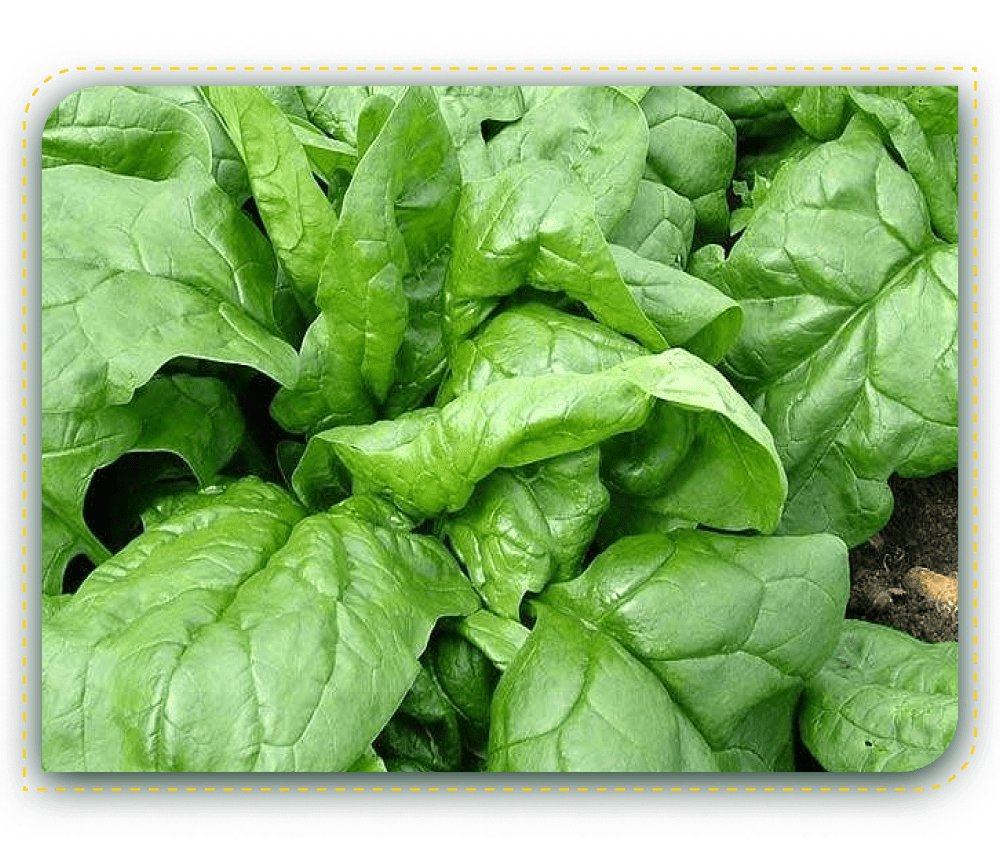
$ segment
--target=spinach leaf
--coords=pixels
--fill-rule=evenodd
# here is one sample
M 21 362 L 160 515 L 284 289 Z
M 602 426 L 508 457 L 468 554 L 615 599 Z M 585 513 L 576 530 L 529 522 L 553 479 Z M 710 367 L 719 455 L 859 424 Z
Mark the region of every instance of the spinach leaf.
M 325 431 L 311 438 L 292 480 L 299 492 L 314 478 L 326 478 L 334 461 L 342 462 L 352 474 L 356 491 L 371 491 L 388 497 L 406 512 L 425 517 L 458 510 L 467 503 L 476 483 L 498 467 L 515 467 L 585 449 L 612 436 L 641 427 L 657 399 L 703 414 L 705 432 L 705 464 L 715 463 L 712 474 L 687 474 L 668 496 L 695 509 L 700 499 L 714 499 L 720 475 L 732 485 L 723 496 L 730 501 L 749 489 L 756 492 L 747 507 L 752 526 L 769 532 L 778 521 L 787 485 L 769 435 L 755 415 L 714 369 L 682 349 L 673 349 L 657 355 L 642 356 L 602 372 L 587 374 L 551 374 L 502 380 L 460 396 L 441 409 L 429 408 L 365 426 L 347 426 Z
M 43 767 L 48 770 L 334 771 L 349 768 L 361 757 L 397 707 L 419 671 L 418 661 L 437 618 L 470 613 L 477 606 L 474 594 L 443 547 L 431 538 L 410 534 L 377 514 L 371 503 L 346 503 L 331 512 L 309 517 L 281 490 L 248 477 L 230 486 L 180 498 L 137 541 L 93 572 L 76 595 L 49 618 L 43 637 Z
M 805 679 L 817 672 L 833 651 L 850 589 L 846 547 L 832 535 L 791 538 L 745 538 L 682 530 L 672 535 L 632 536 L 605 550 L 578 579 L 549 587 L 535 603 L 539 621 L 501 679 L 493 701 L 489 763 L 490 770 L 597 771 L 778 770 L 791 768 L 794 710 Z
M 807 685 L 801 717 L 802 739 L 819 762 L 829 771 L 893 772 L 915 770 L 930 764 L 946 750 L 958 726 L 958 646 L 956 642 L 924 643 L 896 630 L 863 621 L 847 620 L 835 653 Z
M 211 166 L 211 145 L 209 135 L 201 121 L 186 109 L 148 94 L 117 86 L 98 86 L 80 89 L 65 97 L 48 116 L 42 138 L 42 168 L 49 168 L 67 164 L 83 164 L 111 172 L 154 180 L 165 179 L 179 172 L 190 159 L 208 171 Z
M 231 137 L 247 168 L 252 192 L 275 253 L 296 293 L 306 315 L 312 313 L 317 284 L 337 221 L 336 215 L 313 177 L 305 151 L 288 119 L 258 89 L 248 86 L 213 86 L 206 89 L 206 96 L 222 118 Z
M 447 341 L 452 348 L 468 335 L 498 306 L 500 299 L 526 285 L 545 291 L 562 292 L 585 305 L 599 321 L 618 331 L 632 336 L 655 352 L 665 348 L 663 338 L 637 305 L 622 281 L 596 219 L 592 198 L 584 184 L 566 167 L 552 162 L 531 161 L 511 166 L 494 177 L 466 184 L 455 215 L 452 254 L 445 286 L 445 326 Z
M 827 143 L 779 173 L 727 261 L 707 274 L 743 306 L 744 331 L 726 360 L 726 370 L 771 430 L 789 478 L 789 497 L 780 531 L 792 534 L 819 531 L 835 532 L 852 547 L 870 537 L 887 522 L 893 502 L 886 480 L 893 471 L 909 476 L 930 474 L 953 466 L 957 459 L 957 319 L 958 249 L 933 235 L 924 198 L 913 178 L 896 164 L 868 124 L 856 119 L 840 139 Z
M 495 171 L 500 171 L 523 161 L 542 160 L 560 163 L 575 173 L 594 199 L 596 218 L 603 232 L 609 232 L 621 219 L 631 204 L 644 170 L 648 133 L 642 110 L 626 95 L 612 87 L 588 86 L 568 86 L 560 89 L 547 98 L 528 109 L 520 119 L 501 130 L 488 144 Z
M 725 236 L 728 231 L 728 208 L 726 192 L 733 173 L 736 155 L 736 133 L 732 122 L 722 110 L 691 90 L 683 87 L 653 87 L 640 103 L 649 125 L 649 141 L 645 172 L 646 178 L 663 183 L 692 202 L 696 214 L 697 226 L 703 240 L 712 240 Z

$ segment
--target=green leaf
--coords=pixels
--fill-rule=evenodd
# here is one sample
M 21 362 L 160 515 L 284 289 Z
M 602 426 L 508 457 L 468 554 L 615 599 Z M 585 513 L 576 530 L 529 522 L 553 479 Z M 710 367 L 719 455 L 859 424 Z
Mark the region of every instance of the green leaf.
M 954 243 L 958 241 L 959 223 L 958 196 L 958 104 L 957 87 L 922 87 L 905 93 L 902 99 L 871 94 L 855 88 L 848 89 L 848 93 L 855 106 L 873 118 L 887 133 L 914 180 L 924 193 L 932 225 L 942 239 Z
M 570 579 L 579 572 L 585 554 L 595 535 L 600 517 L 608 507 L 610 497 L 599 479 L 600 453 L 595 447 L 519 469 L 494 471 L 475 490 L 466 506 L 443 523 L 440 531 L 466 569 L 472 583 L 490 609 L 509 618 L 518 619 L 521 600 L 526 592 L 540 592 L 549 582 Z
M 475 596 L 445 549 L 433 539 L 409 534 L 387 522 L 364 517 L 350 505 L 302 520 L 302 510 L 280 489 L 250 479 L 181 499 L 154 527 L 90 575 L 76 595 L 46 622 L 42 638 L 43 766 L 46 770 L 141 771 L 334 771 L 353 767 L 391 716 L 415 678 L 432 627 L 441 616 L 469 614 L 476 606 Z
M 313 436 L 293 477 L 293 485 L 299 492 L 311 478 L 328 476 L 332 462 L 343 462 L 354 479 L 355 491 L 368 491 L 389 497 L 405 512 L 427 517 L 464 508 L 476 484 L 498 467 L 515 467 L 585 449 L 612 436 L 641 427 L 657 399 L 703 414 L 706 447 L 703 465 L 711 466 L 711 473 L 685 475 L 668 495 L 681 503 L 696 503 L 703 498 L 715 499 L 720 477 L 739 485 L 723 489 L 726 500 L 748 499 L 753 527 L 769 531 L 777 523 L 785 493 L 785 479 L 773 449 L 770 434 L 718 372 L 684 350 L 676 349 L 657 355 L 642 356 L 605 371 L 589 374 L 549 374 L 502 380 L 460 396 L 441 409 L 428 408 L 366 426 L 340 427 Z
M 789 479 L 789 497 L 781 530 L 789 534 L 834 531 L 852 547 L 870 537 L 887 522 L 893 501 L 886 480 L 893 471 L 906 476 L 927 475 L 955 466 L 958 439 L 957 248 L 934 238 L 922 194 L 913 179 L 895 163 L 876 135 L 858 121 L 838 141 L 827 143 L 779 173 L 727 262 L 714 271 L 745 312 L 744 331 L 726 361 L 728 372 L 773 433 Z
M 643 257 L 681 270 L 686 266 L 693 239 L 695 223 L 695 214 L 693 206 L 689 200 L 662 184 L 644 179 L 640 183 L 631 206 L 608 236 L 610 242 L 625 247 Z
M 724 111 L 732 121 L 741 142 L 788 134 L 791 126 L 795 126 L 781 97 L 781 88 L 777 86 L 699 86 L 694 89 L 698 94 Z
M 711 364 L 717 363 L 736 340 L 742 324 L 742 311 L 737 303 L 709 284 L 672 266 L 649 260 L 623 247 L 611 245 L 611 251 L 620 274 L 635 301 L 671 347 L 683 347 Z
M 361 422 L 374 419 L 394 386 L 407 395 L 406 409 L 422 400 L 438 381 L 445 362 L 440 320 L 443 278 L 461 177 L 449 133 L 428 90 L 413 88 L 401 99 L 357 168 L 346 195 L 332 246 L 320 279 L 317 302 L 323 312 L 307 331 L 301 350 L 301 377 L 294 389 L 278 392 L 271 412 L 286 429 L 300 433 L 343 422 Z
M 130 404 L 105 408 L 90 414 L 75 412 L 42 415 L 42 556 L 43 592 L 50 594 L 60 594 L 66 564 L 77 553 L 83 553 L 96 565 L 111 555 L 86 524 L 82 515 L 86 493 L 95 472 L 130 451 L 164 451 L 177 454 L 188 464 L 201 484 L 208 484 L 231 457 L 242 439 L 244 426 L 236 400 L 220 380 L 182 375 L 157 377 L 138 390 Z
M 778 88 L 778 93 L 789 113 L 799 126 L 813 138 L 823 141 L 833 139 L 840 135 L 850 115 L 848 89 L 844 86 L 783 86 Z
M 496 380 L 518 376 L 534 376 L 546 373 L 591 373 L 606 370 L 645 353 L 642 347 L 603 325 L 587 319 L 566 314 L 543 304 L 530 302 L 503 310 L 485 324 L 476 334 L 460 343 L 451 359 L 451 369 L 439 392 L 437 405 L 444 405 L 458 395 L 487 385 Z
M 232 139 L 246 166 L 254 199 L 275 253 L 307 314 L 312 308 L 318 282 L 337 221 L 334 211 L 313 177 L 306 153 L 291 124 L 281 111 L 254 86 L 213 86 L 206 89 L 206 96 L 222 118 Z
M 520 119 L 501 130 L 488 144 L 495 171 L 500 171 L 520 162 L 541 160 L 559 163 L 575 173 L 594 198 L 596 217 L 602 231 L 609 232 L 621 219 L 632 203 L 644 170 L 648 132 L 642 111 L 630 97 L 610 86 L 568 86 L 528 109 Z
M 456 630 L 487 656 L 494 665 L 503 672 L 523 646 L 529 634 L 529 630 L 516 621 L 498 616 L 484 609 L 480 609 L 459 620 L 456 625 Z
M 646 178 L 661 182 L 691 201 L 694 206 L 698 229 L 704 240 L 721 240 L 728 232 L 728 208 L 726 192 L 733 175 L 736 153 L 736 132 L 732 122 L 722 110 L 689 89 L 677 86 L 653 87 L 640 104 L 649 124 L 649 143 L 646 166 Z
M 199 120 L 207 131 L 211 145 L 211 172 L 220 188 L 238 205 L 242 205 L 250 195 L 249 179 L 241 157 L 233 145 L 219 117 L 196 86 L 135 86 L 129 87 L 134 91 L 152 96 L 181 107 Z
M 352 146 L 344 142 L 328 137 L 310 123 L 293 115 L 286 115 L 296 138 L 302 146 L 313 172 L 329 183 L 339 178 L 338 170 L 352 175 L 358 159 L 358 151 Z
M 525 106 L 521 89 L 515 86 L 435 86 L 434 91 L 439 108 L 451 134 L 458 154 L 464 182 L 493 175 L 494 168 L 482 131 L 482 124 L 487 121 L 509 123 L 518 119 L 524 114 Z
M 835 537 L 746 538 L 683 530 L 672 535 L 633 536 L 607 549 L 574 581 L 551 586 L 537 601 L 538 623 L 500 681 L 493 701 L 489 764 L 491 770 L 544 771 L 751 771 L 792 769 L 793 713 L 805 679 L 815 673 L 832 653 L 850 589 L 846 547 Z
M 900 772 L 920 769 L 937 759 L 950 745 L 958 723 L 958 646 L 956 642 L 923 643 L 904 633 L 863 621 L 847 620 L 835 653 L 807 686 L 801 718 L 802 740 L 826 770 L 836 772 Z
M 771 532 L 776 524 L 785 490 L 782 472 L 774 468 L 774 454 L 759 450 L 771 440 L 760 425 L 738 413 L 731 417 L 704 414 L 687 404 L 655 404 L 642 426 L 608 439 L 602 444 L 603 470 L 613 498 L 599 535 L 604 543 L 628 532 L 665 530 L 698 522 L 715 528 L 737 530 L 752 527 Z M 500 379 L 548 374 L 583 374 L 604 371 L 643 355 L 642 349 L 601 325 L 534 303 L 503 311 L 477 335 L 460 345 L 454 358 L 452 376 L 442 387 L 439 404 Z M 716 372 L 706 367 L 701 373 L 727 397 L 735 396 L 728 385 L 720 381 Z M 749 449 L 741 431 L 756 432 L 757 446 Z M 761 497 L 746 497 L 743 492 L 760 490 Z
M 47 118 L 42 137 L 42 168 L 49 168 L 69 164 L 83 164 L 111 172 L 156 180 L 164 179 L 179 172 L 190 160 L 208 171 L 211 166 L 211 145 L 208 133 L 201 121 L 186 109 L 148 94 L 117 86 L 95 86 L 74 91 L 60 102 Z
M 531 161 L 509 167 L 495 177 L 466 184 L 455 218 L 452 255 L 445 284 L 445 317 L 447 337 L 452 348 L 470 334 L 497 306 L 501 298 L 524 286 L 564 293 L 585 305 L 600 322 L 634 337 L 655 352 L 665 348 L 662 337 L 637 306 L 620 277 L 594 214 L 593 198 L 577 177 L 567 167 L 553 163 Z

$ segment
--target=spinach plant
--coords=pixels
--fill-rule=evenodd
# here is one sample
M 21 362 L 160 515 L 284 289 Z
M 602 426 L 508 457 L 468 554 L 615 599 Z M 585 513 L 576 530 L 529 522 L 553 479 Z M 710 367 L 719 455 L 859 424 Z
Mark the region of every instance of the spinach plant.
M 50 114 L 42 138 L 42 767 L 58 771 L 580 771 L 793 771 L 799 738 L 829 770 L 898 770 L 924 766 L 948 746 L 956 724 L 956 651 L 846 619 L 849 549 L 878 531 L 890 514 L 889 474 L 931 474 L 957 463 L 957 92 L 952 89 L 404 86 L 104 87 L 73 92 Z

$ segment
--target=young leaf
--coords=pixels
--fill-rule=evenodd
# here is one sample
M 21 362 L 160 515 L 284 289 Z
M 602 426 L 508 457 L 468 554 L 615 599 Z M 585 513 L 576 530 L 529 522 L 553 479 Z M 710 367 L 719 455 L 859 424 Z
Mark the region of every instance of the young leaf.
M 443 523 L 441 530 L 489 608 L 501 615 L 518 620 L 521 601 L 526 592 L 538 592 L 551 582 L 574 578 L 594 537 L 600 517 L 608 507 L 610 497 L 599 479 L 600 453 L 595 447 L 519 469 L 495 471 L 477 486 L 467 506 Z
M 307 431 L 339 423 L 372 420 L 396 383 L 419 403 L 440 377 L 445 358 L 440 322 L 442 285 L 461 177 L 451 138 L 430 92 L 414 87 L 400 101 L 359 164 L 346 195 L 330 253 L 324 266 L 316 299 L 322 313 L 306 333 L 301 352 L 301 376 L 294 390 L 279 391 L 271 410 L 282 425 L 292 431 Z
M 575 173 L 594 199 L 596 218 L 603 232 L 610 232 L 625 214 L 635 196 L 645 165 L 648 131 L 642 110 L 625 94 L 609 86 L 568 86 L 527 110 L 520 119 L 501 130 L 488 144 L 495 172 L 521 162 L 540 160 L 557 162 Z
M 254 198 L 274 250 L 306 314 L 312 313 L 316 289 L 337 221 L 336 214 L 313 177 L 305 151 L 289 121 L 277 107 L 254 86 L 211 86 L 206 89 L 206 96 L 222 118 L 232 139 L 246 166 Z
M 652 88 L 640 103 L 649 125 L 649 146 L 647 156 L 646 178 L 662 183 L 693 202 L 698 229 L 704 239 L 723 238 L 728 232 L 728 208 L 726 192 L 734 170 L 736 133 L 732 123 L 723 111 L 688 88 L 677 86 L 664 86 Z

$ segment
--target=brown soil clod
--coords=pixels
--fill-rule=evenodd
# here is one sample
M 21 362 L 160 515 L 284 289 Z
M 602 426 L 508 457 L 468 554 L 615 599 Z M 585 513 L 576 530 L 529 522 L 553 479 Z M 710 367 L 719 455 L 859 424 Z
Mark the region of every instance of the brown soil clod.
M 929 599 L 950 604 L 957 607 L 958 601 L 958 584 L 956 576 L 939 574 L 922 567 L 913 567 L 903 576 L 903 585 L 908 591 L 912 591 L 922 594 Z

